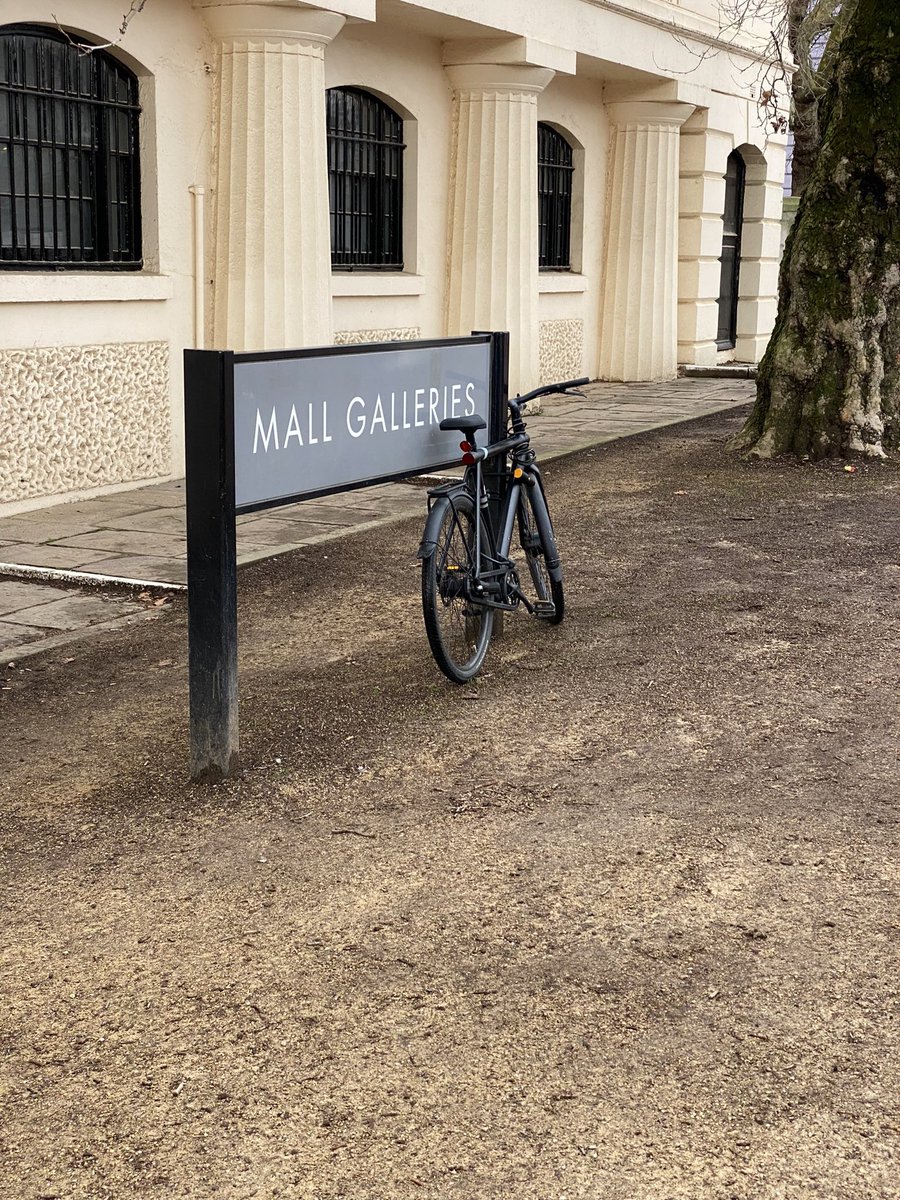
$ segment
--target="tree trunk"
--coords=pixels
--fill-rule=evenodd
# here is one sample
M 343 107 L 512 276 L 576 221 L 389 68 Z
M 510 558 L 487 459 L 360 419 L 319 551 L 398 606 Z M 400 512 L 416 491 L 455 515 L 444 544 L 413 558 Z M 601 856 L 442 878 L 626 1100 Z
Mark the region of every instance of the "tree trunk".
M 815 164 L 819 149 L 820 137 L 818 119 L 818 98 L 812 91 L 800 88 L 795 85 L 792 98 L 793 113 L 792 130 L 794 137 L 794 144 L 791 162 L 791 196 L 801 196 Z
M 781 271 L 779 308 L 774 332 L 759 369 L 756 405 L 736 444 L 759 458 L 791 453 L 811 458 L 858 453 L 879 458 L 900 447 L 900 14 L 883 0 L 860 0 L 838 49 L 830 88 L 819 109 L 824 141 L 786 245 Z
M 791 162 L 791 191 L 793 196 L 801 196 L 815 163 L 821 140 L 818 113 L 819 95 L 816 86 L 816 65 L 812 60 L 812 43 L 816 38 L 807 28 L 818 13 L 818 5 L 811 10 L 810 0 L 788 0 L 786 18 L 786 33 L 788 46 L 797 66 L 791 85 L 791 128 L 794 138 L 794 144 Z

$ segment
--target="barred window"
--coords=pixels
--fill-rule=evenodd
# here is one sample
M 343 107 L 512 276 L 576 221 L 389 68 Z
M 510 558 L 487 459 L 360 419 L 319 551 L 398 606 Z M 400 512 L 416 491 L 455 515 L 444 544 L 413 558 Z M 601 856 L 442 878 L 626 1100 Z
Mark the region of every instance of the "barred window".
M 539 212 L 539 269 L 544 270 L 570 270 L 573 161 L 573 148 L 561 134 L 545 123 L 538 123 L 538 190 Z
M 0 27 L 0 267 L 13 270 L 90 268 L 137 269 L 141 268 L 140 194 L 137 79 L 129 70 L 103 51 L 84 52 L 55 30 L 21 25 Z
M 331 227 L 332 265 L 334 269 L 403 270 L 402 213 L 403 122 L 401 117 L 377 97 L 357 88 L 334 88 L 327 91 L 328 171 Z

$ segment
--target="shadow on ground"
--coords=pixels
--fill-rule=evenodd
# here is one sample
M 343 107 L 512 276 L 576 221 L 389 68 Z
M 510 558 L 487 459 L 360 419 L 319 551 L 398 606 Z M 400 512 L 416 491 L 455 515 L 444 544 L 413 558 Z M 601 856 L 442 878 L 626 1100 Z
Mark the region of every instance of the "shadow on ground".
M 896 819 L 900 471 L 894 466 L 744 465 L 723 449 L 741 416 L 726 415 L 601 447 L 556 464 L 548 479 L 567 571 L 568 617 L 557 631 L 512 619 L 478 687 L 451 688 L 429 662 L 418 606 L 415 521 L 350 537 L 247 569 L 240 577 L 244 779 L 211 789 L 187 783 L 184 608 L 0 671 L 5 948 L 2 981 L 2 1198 L 236 1197 L 634 1200 L 640 1198 L 892 1197 L 896 1178 Z

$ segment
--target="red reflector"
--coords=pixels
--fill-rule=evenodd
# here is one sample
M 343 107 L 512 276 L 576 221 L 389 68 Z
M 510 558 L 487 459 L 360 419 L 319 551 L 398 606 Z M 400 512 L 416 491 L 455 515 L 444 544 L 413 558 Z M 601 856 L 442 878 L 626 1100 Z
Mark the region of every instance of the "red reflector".
M 459 448 L 464 451 L 469 451 L 474 448 L 466 441 L 464 440 L 459 443 Z
M 462 460 L 463 464 L 470 465 L 475 462 L 475 458 L 469 451 L 463 454 Z

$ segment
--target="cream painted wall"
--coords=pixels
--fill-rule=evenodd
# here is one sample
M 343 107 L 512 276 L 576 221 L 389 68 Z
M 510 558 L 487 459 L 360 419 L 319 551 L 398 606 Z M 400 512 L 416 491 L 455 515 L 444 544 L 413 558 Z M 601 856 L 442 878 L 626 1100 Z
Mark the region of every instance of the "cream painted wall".
M 720 7 L 716 0 L 667 0 L 674 7 L 686 10 L 686 14 L 695 14 L 715 19 L 719 19 Z
M 539 277 L 539 315 L 542 356 L 541 374 L 552 383 L 576 364 L 575 340 L 580 323 L 582 348 L 580 363 L 569 377 L 587 373 L 596 376 L 599 354 L 600 307 L 602 292 L 602 264 L 606 208 L 609 129 L 601 82 L 558 74 L 538 98 L 538 120 L 552 125 L 576 146 L 573 204 L 573 271 L 570 278 L 565 272 L 542 272 Z
M 157 477 L 180 473 L 183 464 L 181 351 L 193 341 L 192 199 L 188 187 L 208 184 L 210 79 L 216 56 L 203 24 L 185 0 L 157 0 L 129 26 L 126 50 L 112 50 L 139 76 L 142 110 L 142 215 L 145 268 L 141 273 L 77 272 L 0 272 L 0 349 L 19 352 L 6 365 L 18 371 L 34 351 L 34 388 L 53 387 L 52 377 L 42 382 L 42 372 L 57 370 L 37 352 L 43 347 L 72 347 L 73 370 L 78 371 L 78 347 L 114 344 L 164 344 L 168 349 L 168 377 L 155 419 L 167 425 L 166 437 L 153 463 Z M 54 13 L 70 31 L 101 41 L 115 40 L 122 13 L 110 0 L 79 0 L 77 21 L 67 26 L 66 13 L 77 6 L 50 0 L 0 0 L 0 25 L 24 20 L 56 26 Z M 107 413 L 98 416 L 94 401 L 92 421 L 128 423 L 128 404 L 140 404 L 140 384 L 130 389 L 121 364 L 109 386 L 122 388 L 124 406 L 111 394 Z M 91 448 L 75 440 L 67 446 L 64 438 L 56 453 L 66 456 L 89 454 Z M 0 506 L 0 513 L 34 505 L 37 499 L 27 495 Z M 101 435 L 103 430 L 91 423 L 88 435 Z M 2 403 L 17 403 L 7 395 Z
M 359 86 L 376 93 L 404 117 L 407 148 L 404 154 L 404 271 L 402 276 L 391 273 L 341 272 L 333 273 L 334 324 L 337 335 L 350 331 L 419 330 L 422 337 L 442 337 L 446 281 L 446 251 L 450 137 L 450 88 L 442 67 L 442 44 L 438 39 L 406 34 L 396 29 L 350 24 L 325 52 L 326 87 Z

